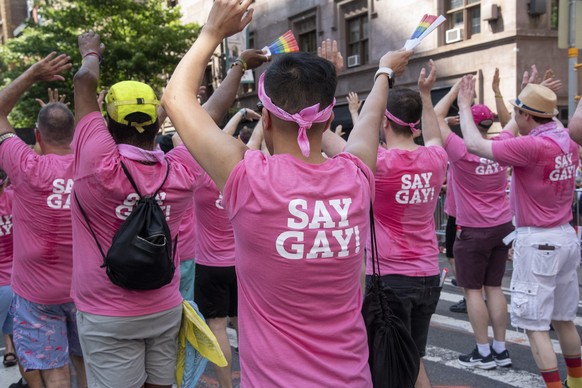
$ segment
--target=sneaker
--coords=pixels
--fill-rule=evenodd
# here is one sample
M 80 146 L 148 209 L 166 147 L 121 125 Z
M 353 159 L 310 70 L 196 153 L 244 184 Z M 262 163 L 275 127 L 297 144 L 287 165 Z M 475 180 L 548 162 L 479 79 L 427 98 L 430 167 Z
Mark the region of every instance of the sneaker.
M 456 287 L 458 286 L 456 278 L 452 278 L 451 280 L 451 284 Z
M 464 298 L 457 303 L 452 305 L 449 309 L 451 312 L 460 313 L 467 313 L 467 309 L 466 302 L 465 298 Z
M 468 367 L 473 367 L 487 370 L 496 368 L 497 365 L 493 357 L 493 352 L 486 357 L 481 355 L 476 347 L 471 353 L 464 355 L 459 356 L 458 361 L 461 365 Z
M 512 361 L 510 357 L 507 349 L 500 353 L 495 352 L 495 351 L 491 346 L 491 353 L 497 366 L 502 367 L 509 367 L 512 365 Z

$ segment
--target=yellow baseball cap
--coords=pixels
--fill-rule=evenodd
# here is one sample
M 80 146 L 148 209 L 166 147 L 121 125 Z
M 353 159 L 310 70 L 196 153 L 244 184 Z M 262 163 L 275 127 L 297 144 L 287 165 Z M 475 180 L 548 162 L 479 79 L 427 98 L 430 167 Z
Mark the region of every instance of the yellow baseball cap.
M 152 88 L 148 85 L 144 83 L 135 81 L 123 81 L 113 85 L 110 89 L 105 99 L 107 106 L 107 111 L 110 118 L 118 123 L 135 127 L 140 134 L 144 131 L 143 127 L 155 123 L 157 118 L 157 108 L 159 102 Z M 127 115 L 138 112 L 149 115 L 150 120 L 141 123 L 133 122 L 126 120 Z

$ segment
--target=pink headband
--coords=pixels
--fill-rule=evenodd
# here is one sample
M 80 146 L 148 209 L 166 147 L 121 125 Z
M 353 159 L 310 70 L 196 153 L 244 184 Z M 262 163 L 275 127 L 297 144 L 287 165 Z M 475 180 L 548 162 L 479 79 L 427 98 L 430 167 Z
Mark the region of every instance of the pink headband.
M 297 141 L 302 153 L 306 157 L 308 157 L 310 153 L 310 147 L 306 132 L 307 129 L 311 128 L 313 123 L 318 123 L 327 121 L 331 116 L 334 106 L 336 102 L 335 97 L 331 104 L 323 110 L 319 111 L 319 103 L 302 109 L 300 112 L 293 114 L 287 112 L 275 105 L 266 93 L 264 89 L 264 82 L 265 72 L 260 76 L 258 88 L 258 96 L 264 107 L 271 113 L 282 120 L 295 122 L 299 125 Z
M 385 116 L 390 120 L 401 126 L 409 126 L 411 131 L 413 135 L 419 132 L 421 131 L 416 127 L 420 122 L 420 120 L 417 121 L 413 123 L 406 123 L 393 115 L 386 109 L 385 112 Z

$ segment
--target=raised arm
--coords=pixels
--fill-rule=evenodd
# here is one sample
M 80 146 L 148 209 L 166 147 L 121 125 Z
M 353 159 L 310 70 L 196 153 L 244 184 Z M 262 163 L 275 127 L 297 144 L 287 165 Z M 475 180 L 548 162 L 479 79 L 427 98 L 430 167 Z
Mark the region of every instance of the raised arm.
M 234 115 L 231 118 L 223 128 L 223 132 L 224 132 L 232 136 L 236 131 L 236 129 L 241 121 L 248 118 L 252 120 L 260 120 L 262 117 L 250 109 L 242 108 Z
M 78 40 L 79 49 L 82 59 L 82 64 L 74 77 L 75 119 L 77 123 L 84 117 L 91 112 L 100 111 L 100 107 L 96 98 L 97 93 L 97 89 L 100 73 L 100 64 L 105 47 L 101 42 L 99 35 L 91 31 L 79 35 Z
M 439 129 L 439 125 L 432 102 L 431 93 L 432 88 L 436 79 L 436 66 L 432 60 L 429 60 L 430 71 L 428 76 L 426 76 L 426 70 L 424 67 L 421 69 L 418 81 L 418 85 L 423 106 L 422 115 L 422 135 L 426 146 L 442 146 L 441 134 Z
M 492 145 L 491 146 L 492 141 L 483 138 L 474 122 L 471 107 L 474 98 L 475 84 L 475 80 L 472 75 L 467 75 L 463 77 L 458 97 L 458 101 L 461 124 L 461 129 L 463 134 L 463 138 L 468 149 L 471 153 L 493 160 Z
M 268 57 L 260 50 L 250 49 L 242 52 L 240 56 L 235 61 L 217 90 L 212 95 L 203 106 L 215 123 L 220 123 L 229 109 L 232 105 L 236 97 L 242 76 L 246 70 L 251 70 L 256 68 L 268 61 Z
M 461 80 L 458 80 L 452 87 L 446 95 L 440 99 L 434 108 L 438 123 L 439 127 L 440 134 L 443 144 L 452 132 L 449 125 L 449 120 L 453 119 L 446 117 L 450 108 L 453 103 L 457 98 L 461 83 Z
M 332 157 L 343 151 L 346 147 L 347 142 L 342 137 L 329 129 L 324 132 L 322 138 L 322 150 L 327 156 Z
M 262 118 L 257 124 L 254 129 L 248 142 L 247 141 L 247 146 L 249 149 L 253 149 L 260 150 L 264 137 L 263 133 L 263 129 Z
M 48 56 L 32 65 L 23 73 L 6 87 L 0 91 L 0 127 L 2 132 L 15 132 L 8 120 L 8 115 L 25 92 L 35 83 L 41 81 L 63 81 L 64 79 L 60 74 L 71 68 L 70 57 L 64 54 L 57 56 L 55 52 L 51 52 Z
M 511 119 L 511 116 L 503 99 L 500 89 L 500 83 L 499 70 L 500 69 L 496 68 L 494 74 L 492 82 L 492 89 L 494 93 L 496 109 L 499 120 L 502 127 L 505 127 Z
M 386 109 L 389 86 L 387 75 L 381 73 L 376 78 L 372 89 L 363 105 L 359 118 L 349 136 L 346 147 L 346 152 L 352 153 L 359 158 L 373 171 L 375 171 L 376 163 L 377 151 L 379 140 L 378 132 Z M 397 74 L 403 73 L 413 52 L 400 50 L 386 53 L 380 60 L 379 67 L 392 69 Z
M 219 189 L 222 190 L 231 172 L 239 161 L 243 158 L 245 151 L 249 149 L 244 144 L 225 133 L 218 127 L 211 116 L 199 104 L 196 91 L 202 80 L 208 62 L 215 49 L 224 38 L 242 30 L 252 19 L 253 9 L 248 9 L 252 0 L 233 1 L 223 0 L 216 0 L 213 5 L 208 20 L 194 44 L 180 62 L 168 84 L 162 99 L 162 104 L 177 130 L 183 142 L 198 162 L 214 181 Z
M 348 107 L 352 120 L 353 126 L 357 122 L 359 115 L 359 110 L 362 104 L 362 103 L 359 99 L 358 94 L 354 92 L 349 92 L 348 96 L 346 98 L 348 102 Z

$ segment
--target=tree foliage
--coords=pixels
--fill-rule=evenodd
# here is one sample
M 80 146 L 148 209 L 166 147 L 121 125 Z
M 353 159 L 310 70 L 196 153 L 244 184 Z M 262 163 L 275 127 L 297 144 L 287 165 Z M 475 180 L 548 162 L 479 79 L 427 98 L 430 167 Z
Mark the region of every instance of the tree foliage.
M 180 22 L 181 15 L 178 8 L 167 8 L 164 1 L 158 0 L 46 0 L 40 7 L 39 12 L 43 21 L 38 25 L 29 20 L 26 27 L 20 36 L 9 41 L 0 53 L 0 70 L 4 76 L 0 82 L 4 86 L 20 74 L 33 63 L 54 51 L 71 55 L 73 65 L 70 74 L 65 74 L 66 82 L 34 85 L 11 113 L 10 120 L 15 127 L 30 127 L 34 124 L 39 107 L 34 98 L 46 99 L 47 87 L 58 88 L 60 92 L 67 94 L 68 100 L 72 103 L 73 94 L 72 77 L 81 64 L 77 43 L 77 36 L 84 31 L 92 30 L 98 33 L 106 47 L 101 68 L 101 87 L 107 89 L 110 85 L 123 80 L 135 80 L 148 83 L 159 93 L 181 58 L 191 45 L 198 34 L 199 26 L 190 24 L 185 25 Z

